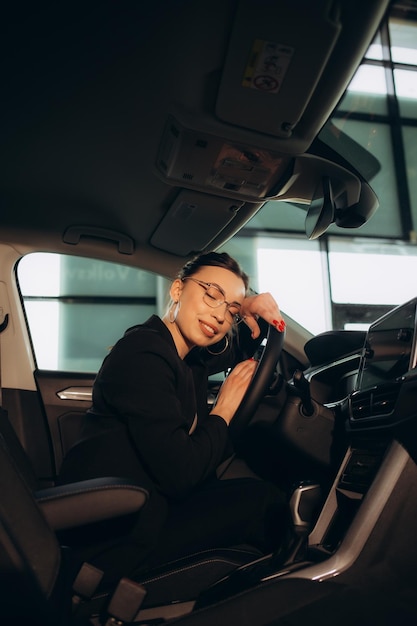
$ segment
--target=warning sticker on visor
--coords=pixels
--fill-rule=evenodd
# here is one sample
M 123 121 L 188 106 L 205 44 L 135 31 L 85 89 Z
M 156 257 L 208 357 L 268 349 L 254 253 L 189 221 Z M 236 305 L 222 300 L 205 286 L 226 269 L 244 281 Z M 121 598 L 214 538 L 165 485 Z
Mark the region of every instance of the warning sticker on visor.
M 253 44 L 242 82 L 242 86 L 251 88 L 270 93 L 277 93 L 280 89 L 290 62 L 294 52 L 294 48 L 273 42 L 256 39 Z

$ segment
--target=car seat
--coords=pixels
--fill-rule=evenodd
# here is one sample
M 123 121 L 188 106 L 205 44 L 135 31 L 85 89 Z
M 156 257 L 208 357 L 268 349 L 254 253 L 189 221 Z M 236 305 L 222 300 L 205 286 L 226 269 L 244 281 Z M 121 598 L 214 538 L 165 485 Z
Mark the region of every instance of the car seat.
M 10 619 L 33 619 L 33 615 L 40 616 L 43 624 L 61 625 L 71 614 L 72 585 L 81 566 L 71 549 L 60 547 L 56 531 L 131 513 L 140 514 L 141 507 L 146 506 L 147 491 L 128 480 L 116 478 L 101 478 L 39 490 L 35 474 L 28 458 L 4 410 L 0 409 L 0 480 L 2 494 L 0 508 L 0 584 L 1 612 Z M 144 606 L 154 607 L 158 615 L 162 606 L 194 601 L 201 591 L 236 568 L 262 556 L 254 547 L 244 546 L 199 552 L 168 563 L 144 574 L 141 581 L 146 589 Z M 109 599 L 109 589 L 97 594 L 96 587 L 81 603 L 80 612 L 87 618 L 93 612 L 99 612 Z M 21 603 L 22 597 L 28 598 L 27 602 Z

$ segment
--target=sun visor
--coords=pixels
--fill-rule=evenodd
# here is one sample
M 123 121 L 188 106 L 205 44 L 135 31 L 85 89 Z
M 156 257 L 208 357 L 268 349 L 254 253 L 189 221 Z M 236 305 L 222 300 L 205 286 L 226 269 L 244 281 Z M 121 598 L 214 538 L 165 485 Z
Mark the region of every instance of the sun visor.
M 289 138 L 306 109 L 342 29 L 339 19 L 338 3 L 327 0 L 298 0 L 294 2 L 272 2 L 268 0 L 241 0 L 238 5 L 229 47 L 224 66 L 216 103 L 216 114 L 223 121 L 249 129 L 283 138 Z
M 151 244 L 155 247 L 180 256 L 186 256 L 192 253 L 201 251 L 209 246 L 210 242 L 232 221 L 243 203 L 223 198 L 188 190 L 182 190 L 163 218 L 150 240 Z M 192 249 L 189 247 L 192 241 Z

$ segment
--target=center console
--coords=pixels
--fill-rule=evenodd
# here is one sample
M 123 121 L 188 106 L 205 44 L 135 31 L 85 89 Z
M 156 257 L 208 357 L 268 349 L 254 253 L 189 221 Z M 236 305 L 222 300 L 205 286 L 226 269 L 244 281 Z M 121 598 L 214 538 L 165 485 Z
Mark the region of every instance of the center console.
M 401 476 L 407 466 L 415 464 L 416 454 L 417 410 L 416 327 L 417 297 L 383 316 L 369 327 L 364 344 L 354 391 L 335 408 L 339 413 L 338 419 L 343 419 L 350 444 L 317 522 L 309 537 L 309 557 L 313 563 L 300 575 L 322 580 L 347 570 L 360 557 L 363 547 L 372 534 L 376 523 L 396 489 Z
M 366 558 L 373 560 L 380 549 L 378 542 L 381 530 L 375 531 L 390 516 L 393 525 L 407 502 L 407 493 L 417 481 L 417 381 L 416 327 L 417 297 L 391 311 L 371 325 L 366 335 L 354 388 L 347 398 L 332 404 L 337 420 L 343 421 L 349 444 L 320 513 L 300 554 L 295 554 L 292 562 L 279 560 L 276 555 L 241 568 L 212 589 L 200 603 L 201 607 L 226 597 L 245 587 L 291 578 L 319 581 L 332 580 L 354 569 L 367 569 Z M 394 535 L 388 549 L 394 551 L 403 540 L 402 535 Z

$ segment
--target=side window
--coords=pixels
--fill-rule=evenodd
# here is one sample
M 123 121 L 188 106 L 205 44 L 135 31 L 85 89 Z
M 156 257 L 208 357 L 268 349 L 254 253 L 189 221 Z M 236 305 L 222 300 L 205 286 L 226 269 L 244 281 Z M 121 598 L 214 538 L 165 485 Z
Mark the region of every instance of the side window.
M 161 313 L 165 303 L 158 304 L 157 294 L 163 291 L 159 286 L 161 278 L 152 273 L 122 265 L 78 257 L 44 253 L 32 253 L 21 259 L 18 265 L 17 274 L 38 368 L 59 371 L 86 372 L 96 372 L 109 349 L 123 334 L 127 328 L 144 321 L 154 313 Z

